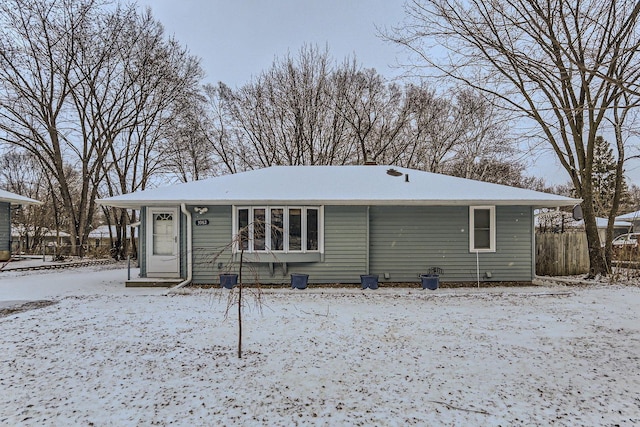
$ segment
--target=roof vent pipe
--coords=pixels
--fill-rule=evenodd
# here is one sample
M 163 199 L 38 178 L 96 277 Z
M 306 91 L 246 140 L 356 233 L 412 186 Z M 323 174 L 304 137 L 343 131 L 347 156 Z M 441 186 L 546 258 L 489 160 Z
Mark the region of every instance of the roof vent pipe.
M 409 173 L 405 174 L 405 182 L 409 182 L 409 174 L 407 174 Z

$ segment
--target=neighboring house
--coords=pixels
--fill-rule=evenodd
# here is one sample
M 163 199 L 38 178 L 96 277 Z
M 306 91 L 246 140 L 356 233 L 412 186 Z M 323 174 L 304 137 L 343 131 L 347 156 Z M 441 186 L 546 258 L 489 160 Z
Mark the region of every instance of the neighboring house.
M 622 234 L 629 233 L 633 228 L 633 223 L 626 221 L 620 220 L 616 218 L 614 222 L 614 231 L 613 236 L 614 238 Z M 601 243 L 606 241 L 606 231 L 608 224 L 608 218 L 601 218 L 597 217 L 596 222 Z
M 570 212 L 566 212 L 554 210 L 554 211 L 543 212 L 536 215 L 535 223 L 537 232 L 563 233 L 564 232 L 579 231 L 585 231 L 584 220 L 574 220 Z M 621 220 L 618 216 L 614 222 L 614 231 L 613 238 L 623 234 L 631 232 L 634 224 L 628 221 Z M 605 241 L 608 222 L 607 218 L 596 217 L 596 223 L 601 243 Z
M 10 192 L 4 190 L 0 190 L 0 261 L 8 261 L 11 257 L 11 208 L 17 208 L 22 205 L 42 204 L 42 202 Z
M 615 217 L 617 221 L 626 221 L 631 223 L 633 227 L 633 229 L 626 232 L 637 231 L 635 230 L 640 230 L 640 211 L 634 211 L 636 212 L 632 212 Z
M 12 252 L 14 253 L 28 250 L 29 248 L 36 249 L 41 253 L 43 244 L 47 249 L 47 254 L 54 253 L 62 248 L 68 248 L 71 243 L 71 236 L 68 232 L 51 230 L 45 227 L 25 227 L 20 225 L 12 228 Z M 33 247 L 33 241 L 37 239 L 38 245 L 37 249 Z
M 535 275 L 534 242 L 534 208 L 576 205 L 580 200 L 528 190 L 391 166 L 279 166 L 154 189 L 98 200 L 103 205 L 141 209 L 139 262 L 142 278 L 172 278 L 196 284 L 217 283 L 219 273 L 237 272 L 241 252 L 248 265 L 245 269 L 245 282 L 258 279 L 262 283 L 288 283 L 290 273 L 309 274 L 309 283 L 359 283 L 361 274 L 378 274 L 381 282 L 418 282 L 420 274 L 436 267 L 442 270 L 441 280 L 458 282 L 482 280 L 501 281 L 531 281 Z
M 101 225 L 93 229 L 89 232 L 88 237 L 90 246 L 97 248 L 106 246 L 111 247 L 111 240 L 112 236 L 115 239 L 117 232 L 116 225 Z M 131 240 L 131 226 L 125 227 L 126 238 Z

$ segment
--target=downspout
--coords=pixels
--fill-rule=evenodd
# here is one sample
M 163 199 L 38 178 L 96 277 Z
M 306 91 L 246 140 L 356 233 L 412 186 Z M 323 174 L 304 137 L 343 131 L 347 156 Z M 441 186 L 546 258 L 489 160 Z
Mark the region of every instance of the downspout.
M 532 205 L 530 217 L 532 222 L 531 241 L 531 248 L 532 258 L 531 273 L 532 281 L 538 278 L 536 270 L 537 258 L 536 232 L 535 213 L 535 209 Z
M 187 275 L 186 279 L 169 289 L 171 290 L 169 291 L 181 288 L 191 283 L 192 279 L 192 216 L 190 212 L 186 208 L 186 206 L 183 202 L 180 206 L 181 212 L 186 216 L 187 222 L 187 232 L 186 230 L 187 238 Z
M 364 274 L 370 274 L 370 205 L 367 206 L 366 217 L 366 273 Z

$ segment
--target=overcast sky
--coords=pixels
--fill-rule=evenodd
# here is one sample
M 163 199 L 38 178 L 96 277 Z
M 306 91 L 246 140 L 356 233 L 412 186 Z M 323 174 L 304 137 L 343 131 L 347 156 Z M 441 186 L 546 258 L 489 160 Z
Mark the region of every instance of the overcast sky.
M 282 58 L 289 52 L 295 56 L 304 43 L 328 48 L 333 58 L 339 62 L 353 54 L 364 68 L 374 68 L 382 75 L 392 78 L 401 74 L 400 70 L 392 67 L 403 54 L 400 48 L 378 38 L 376 28 L 390 28 L 400 23 L 404 17 L 403 0 L 179 0 L 139 0 L 138 5 L 151 7 L 154 17 L 164 25 L 167 33 L 173 35 L 195 55 L 201 58 L 208 83 L 223 82 L 232 87 L 240 86 L 271 66 L 275 57 Z
M 206 74 L 206 83 L 216 83 L 220 81 L 232 87 L 239 87 L 271 66 L 275 58 L 284 58 L 289 51 L 294 57 L 305 43 L 329 48 L 330 53 L 336 61 L 341 62 L 350 55 L 355 55 L 360 65 L 366 68 L 375 68 L 383 77 L 392 78 L 402 75 L 402 70 L 392 66 L 400 62 L 406 62 L 406 54 L 400 47 L 384 41 L 379 37 L 377 28 L 389 29 L 400 24 L 404 18 L 404 0 L 138 0 L 138 5 L 151 7 L 154 17 L 163 24 L 167 33 L 189 48 L 193 55 L 200 57 Z M 529 174 L 544 177 L 549 185 L 568 182 L 567 173 L 561 168 L 553 154 L 546 153 L 523 158 L 529 166 Z M 637 163 L 628 162 L 627 170 L 632 182 L 640 182 L 640 170 Z

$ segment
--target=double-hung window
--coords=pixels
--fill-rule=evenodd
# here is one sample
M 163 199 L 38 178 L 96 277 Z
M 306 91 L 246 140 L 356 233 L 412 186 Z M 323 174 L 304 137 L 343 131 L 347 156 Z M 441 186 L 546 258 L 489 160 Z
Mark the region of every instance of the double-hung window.
M 496 252 L 496 237 L 495 214 L 495 206 L 470 206 L 469 219 L 470 252 Z
M 322 234 L 320 217 L 321 213 L 321 207 L 287 207 L 257 206 L 255 207 L 237 207 L 235 214 L 235 231 L 238 241 L 237 248 L 250 252 L 282 252 L 286 253 L 295 252 L 303 253 L 320 251 Z

